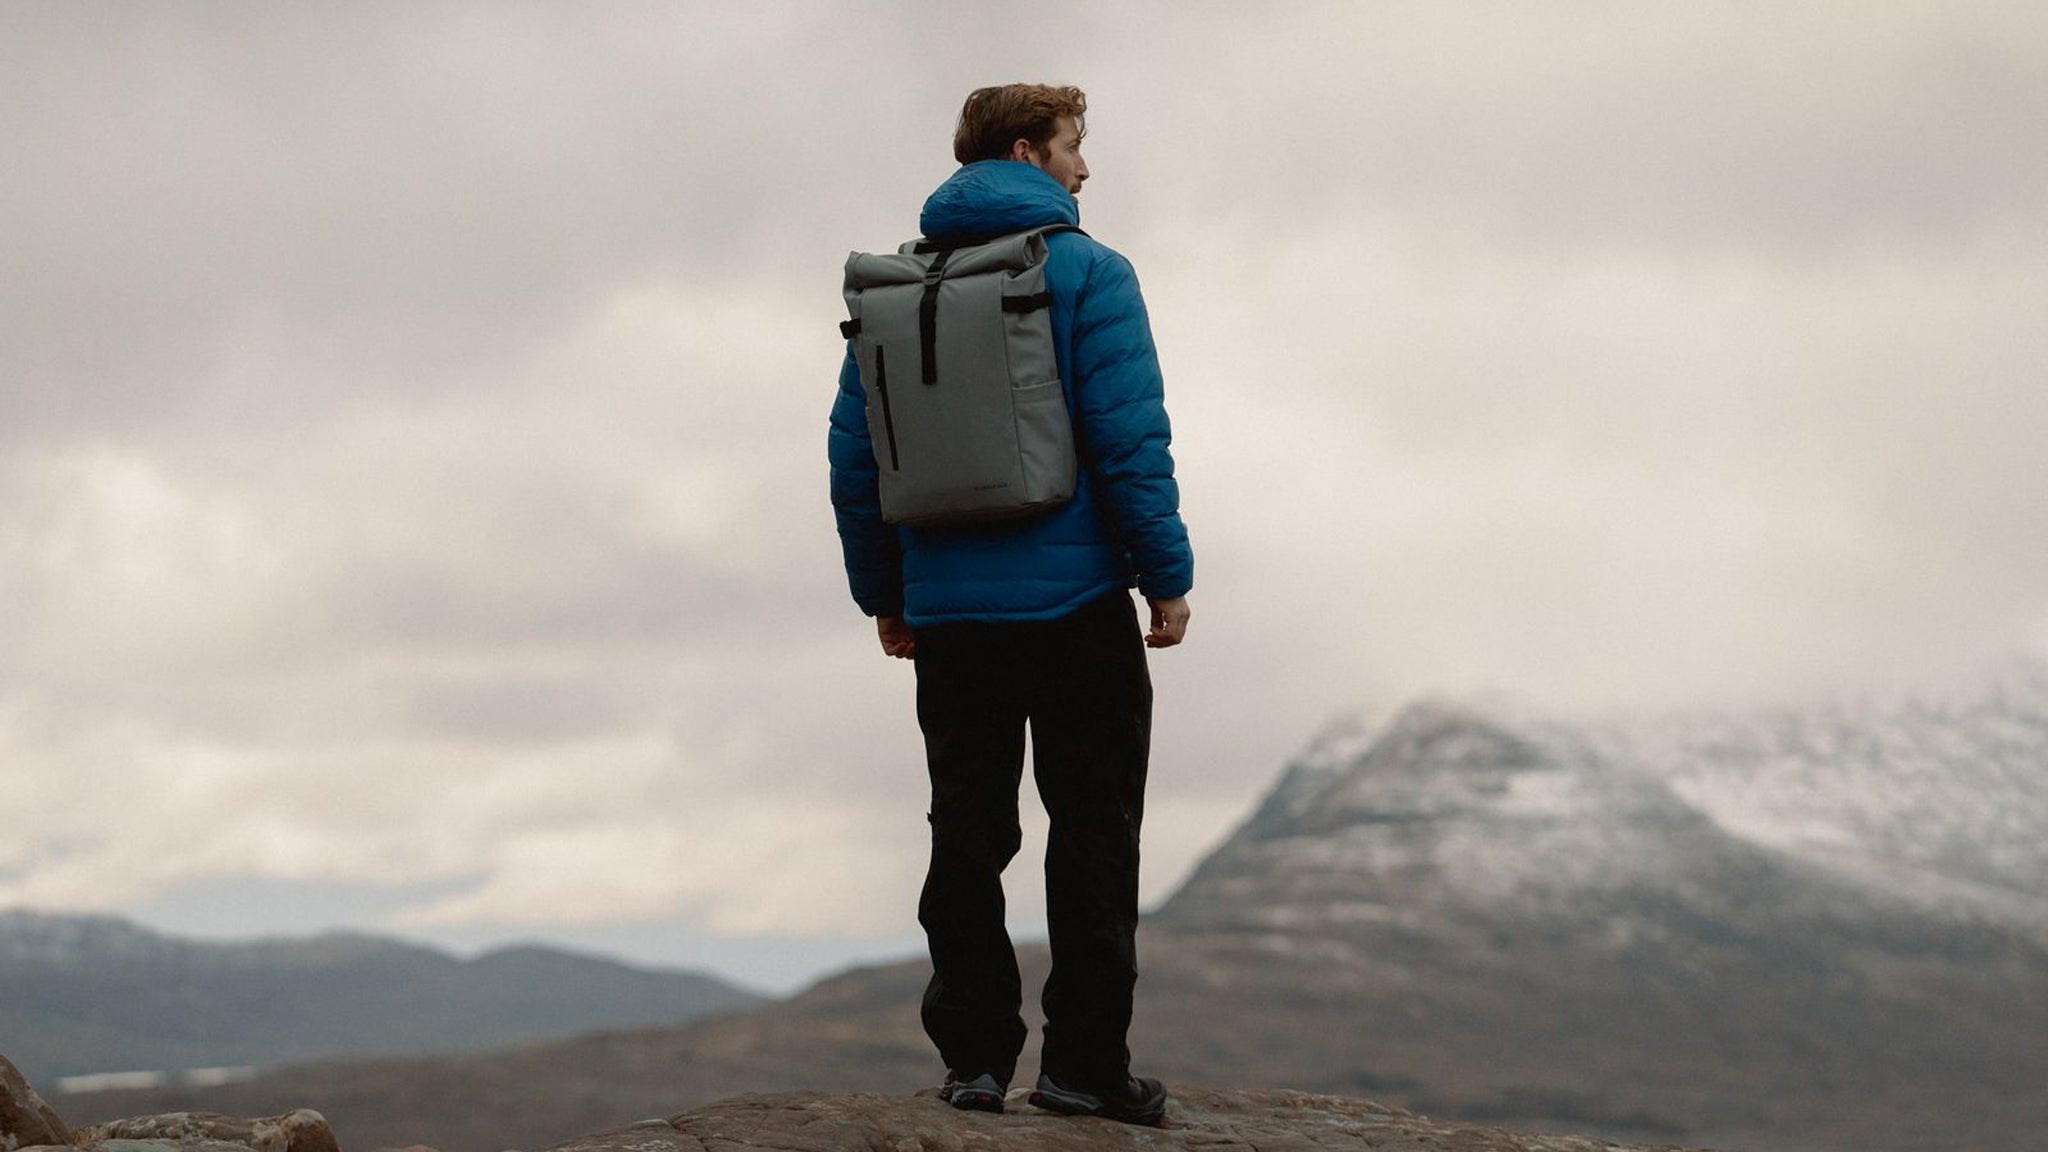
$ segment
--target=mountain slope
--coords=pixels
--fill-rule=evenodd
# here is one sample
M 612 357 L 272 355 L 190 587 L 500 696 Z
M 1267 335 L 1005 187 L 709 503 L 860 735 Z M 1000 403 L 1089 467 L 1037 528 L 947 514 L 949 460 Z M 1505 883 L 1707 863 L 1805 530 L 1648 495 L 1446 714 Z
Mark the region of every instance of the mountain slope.
M 1172 1024 L 1173 1045 L 1198 1044 L 1213 1062 L 1260 1065 L 1262 1078 L 1334 1091 L 1393 1085 L 1395 1100 L 1473 1118 L 1760 1147 L 1957 1147 L 2048 1121 L 2037 1087 L 2048 1073 L 2048 951 L 2025 928 L 1986 919 L 1977 908 L 1932 908 L 1846 877 L 1815 861 L 1735 835 L 1685 799 L 1657 772 L 1608 760 L 1597 740 L 1563 726 L 1440 704 L 1412 707 L 1348 757 L 1314 759 L 1291 772 L 1261 808 L 1151 921 L 1170 955 L 1152 1002 L 1229 1004 L 1213 1025 L 1199 1016 Z M 1914 1127 L 1935 1117 L 1946 1127 L 1942 1140 L 1921 1141 Z
M 26 1075 L 50 1085 L 61 1076 L 129 1069 L 166 1070 L 289 1062 L 350 1053 L 413 1053 L 470 1050 L 603 1028 L 673 1023 L 758 1003 L 759 997 L 706 976 L 653 971 L 542 948 L 514 948 L 466 961 L 426 948 L 354 933 L 241 944 L 210 944 L 168 938 L 119 919 L 0 912 L 0 1034 Z
M 2034 926 L 2048 940 L 2048 702 L 2048 665 L 2018 665 L 1982 692 L 1942 699 L 1854 704 L 1624 727 L 1606 734 L 1614 757 L 1654 767 L 1684 798 L 1736 835 L 1822 865 L 1839 876 L 1934 909 L 1968 907 L 1988 919 Z

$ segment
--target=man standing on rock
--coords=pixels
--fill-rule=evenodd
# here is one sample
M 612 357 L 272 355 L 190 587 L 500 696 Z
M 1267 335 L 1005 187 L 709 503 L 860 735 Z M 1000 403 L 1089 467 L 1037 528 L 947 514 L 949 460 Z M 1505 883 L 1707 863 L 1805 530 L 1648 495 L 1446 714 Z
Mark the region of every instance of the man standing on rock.
M 949 1069 L 941 1095 L 956 1107 L 1000 1112 L 1025 1039 L 1019 970 L 1005 926 L 1001 873 L 1021 846 L 1017 802 L 1028 725 L 1037 788 L 1051 820 L 1045 865 L 1052 970 L 1041 995 L 1046 1021 L 1034 1105 L 1059 1111 L 1155 1125 L 1165 1112 L 1166 1090 L 1157 1080 L 1132 1077 L 1127 1039 L 1135 980 L 1139 844 L 1153 699 L 1144 650 L 1180 644 L 1188 623 L 1193 558 L 1179 510 L 1160 370 L 1137 280 L 1128 260 L 1079 231 L 1076 195 L 1090 174 L 1081 154 L 1086 102 L 1079 88 L 1019 84 L 975 90 L 964 103 L 953 146 L 960 168 L 925 201 L 919 227 L 930 241 L 1068 225 L 1044 238 L 1055 352 L 1080 454 L 1076 489 L 1066 504 L 1028 518 L 969 528 L 892 527 L 881 519 L 877 463 L 860 372 L 849 348 L 830 422 L 831 493 L 854 601 L 875 621 L 884 653 L 915 661 L 918 721 L 925 737 L 931 789 L 931 861 L 918 908 L 935 970 L 922 1002 L 922 1022 Z M 1147 598 L 1151 627 L 1142 634 L 1129 588 Z

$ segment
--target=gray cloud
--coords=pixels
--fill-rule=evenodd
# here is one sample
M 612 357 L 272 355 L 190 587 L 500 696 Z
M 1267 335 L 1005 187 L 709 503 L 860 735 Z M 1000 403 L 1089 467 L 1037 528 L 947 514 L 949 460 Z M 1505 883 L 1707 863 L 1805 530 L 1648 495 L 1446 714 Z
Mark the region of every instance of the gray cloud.
M 1033 76 L 1083 83 L 1093 100 L 1084 222 L 1139 266 L 1164 357 L 1198 569 L 1194 640 L 1154 662 L 1161 711 L 1145 892 L 1159 896 L 1329 713 L 1445 687 L 1497 686 L 1566 707 L 1712 704 L 1937 683 L 2048 639 L 2048 497 L 2036 481 L 2044 400 L 2048 160 L 2035 145 L 2043 17 L 2025 5 L 1302 6 L 1253 19 L 1226 5 L 685 8 L 357 5 L 305 12 L 192 3 L 139 9 L 17 4 L 0 13 L 0 138 L 21 177 L 0 188 L 10 247 L 0 326 L 0 787 L 48 819 L 0 849 L 0 901 L 178 909 L 183 893 L 274 888 L 415 894 L 342 905 L 447 936 L 677 922 L 727 933 L 897 938 L 908 931 L 924 823 L 908 669 L 883 661 L 844 594 L 822 475 L 842 256 L 907 236 L 921 198 L 945 173 L 956 102 L 974 84 Z
M 1166 185 L 1228 216 L 1283 230 L 1324 224 L 1329 215 L 1396 217 L 1404 232 L 1470 232 L 1492 246 L 1623 244 L 1682 256 L 1717 251 L 1799 259 L 1870 244 L 1944 245 L 1973 238 L 1989 223 L 2037 220 L 2038 192 L 2048 185 L 2033 98 L 2048 81 L 2048 67 L 2028 47 L 2046 30 L 2039 10 L 2018 4 L 1976 6 L 1728 3 L 1666 11 L 1620 5 L 1556 6 L 1454 3 L 1378 6 L 1368 13 L 1323 7 L 1314 18 L 1245 22 L 1226 9 L 1204 5 L 1163 22 L 1155 47 L 1115 84 L 1121 101 L 1142 104 L 1144 126 L 1184 145 L 1156 155 L 1166 168 L 1199 156 L 1201 172 Z M 1281 189 L 1293 211 L 1269 211 Z

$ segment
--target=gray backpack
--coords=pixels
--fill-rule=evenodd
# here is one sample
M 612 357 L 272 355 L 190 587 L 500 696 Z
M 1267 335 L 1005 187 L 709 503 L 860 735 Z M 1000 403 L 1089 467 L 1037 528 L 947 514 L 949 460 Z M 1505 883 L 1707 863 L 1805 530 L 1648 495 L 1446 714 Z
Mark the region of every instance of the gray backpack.
M 852 318 L 840 327 L 851 342 L 866 397 L 866 417 L 879 473 L 882 516 L 887 523 L 925 527 L 969 524 L 1027 515 L 1059 506 L 1072 496 L 1076 479 L 1076 443 L 1055 357 L 1045 273 L 1047 233 L 1080 230 L 1061 225 L 954 244 L 908 241 L 894 254 L 852 253 L 845 264 L 844 294 Z

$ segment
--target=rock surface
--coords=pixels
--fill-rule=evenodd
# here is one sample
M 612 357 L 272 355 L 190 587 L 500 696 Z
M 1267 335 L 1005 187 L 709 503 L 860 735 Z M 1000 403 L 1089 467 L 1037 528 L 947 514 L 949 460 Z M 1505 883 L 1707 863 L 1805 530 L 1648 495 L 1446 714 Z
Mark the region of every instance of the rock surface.
M 201 1145 L 222 1145 L 262 1152 L 340 1152 L 336 1137 L 320 1112 L 300 1109 L 277 1117 L 246 1119 L 207 1113 L 174 1113 L 120 1120 L 80 1130 L 78 1143 L 85 1148 L 103 1146 L 114 1152 L 131 1142 L 147 1142 L 157 1145 L 168 1144 L 184 1152 L 189 1152 Z
M 71 1131 L 7 1057 L 0 1055 L 0 1152 L 19 1152 L 27 1149 L 60 1148 L 82 1152 L 341 1152 L 331 1126 L 319 1112 L 301 1108 L 275 1117 L 248 1119 L 198 1112 L 180 1112 L 118 1120 Z
M 70 1143 L 71 1135 L 61 1120 L 6 1057 L 0 1054 L 0 1152 L 10 1152 L 26 1146 Z
M 1334 1148 L 1392 1152 L 1656 1152 L 1647 1146 L 1615 1144 L 1576 1136 L 1533 1135 L 1496 1128 L 1434 1121 L 1394 1108 L 1357 1099 L 1280 1090 L 1256 1092 L 1184 1091 L 1173 1096 L 1161 1128 L 1140 1128 L 1097 1119 L 1060 1116 L 1028 1105 L 1029 1088 L 1013 1089 L 1003 1115 L 956 1111 L 937 1098 L 936 1088 L 909 1095 L 803 1092 L 739 1095 L 675 1114 L 558 1143 L 551 1152 L 856 1152 L 1000 1152 L 1005 1149 L 1098 1152 L 1121 1149 L 1244 1150 L 1251 1152 L 1328 1152 Z M 70 1131 L 5 1057 L 0 1055 L 0 1151 L 73 1149 L 79 1152 L 341 1152 L 334 1133 L 320 1112 L 302 1109 L 269 1118 L 247 1119 L 186 1111 L 119 1120 Z M 434 1152 L 416 1144 L 402 1152 Z
M 1116 1149 L 1308 1152 L 1355 1149 L 1383 1152 L 1649 1152 L 1645 1146 L 1614 1144 L 1580 1137 L 1535 1135 L 1495 1128 L 1438 1122 L 1362 1100 L 1285 1091 L 1243 1093 L 1199 1090 L 1174 1095 L 1163 1128 L 1139 1128 L 1097 1119 L 1060 1116 L 1029 1107 L 1022 1088 L 1013 1091 L 1005 1115 L 960 1112 L 940 1102 L 932 1090 L 913 1095 L 795 1093 L 739 1096 L 681 1113 L 557 1144 L 553 1152 L 730 1152 L 742 1148 L 779 1152 L 999 1152 L 1004 1149 L 1097 1152 Z

